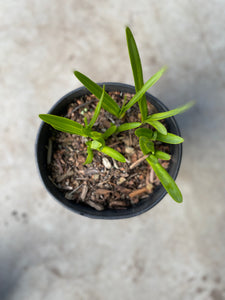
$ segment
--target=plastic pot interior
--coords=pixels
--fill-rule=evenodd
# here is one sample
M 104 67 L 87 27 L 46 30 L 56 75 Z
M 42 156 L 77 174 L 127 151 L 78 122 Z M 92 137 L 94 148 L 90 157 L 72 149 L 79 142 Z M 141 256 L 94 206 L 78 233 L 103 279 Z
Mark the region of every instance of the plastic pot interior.
M 48 176 L 47 159 L 47 149 L 48 141 L 51 135 L 50 125 L 42 122 L 40 126 L 36 141 L 36 159 L 40 175 L 46 188 L 50 194 L 62 204 L 73 211 L 81 215 L 93 218 L 104 219 L 119 219 L 133 217 L 141 214 L 149 210 L 158 203 L 159 203 L 166 194 L 166 191 L 161 184 L 153 190 L 154 192 L 144 199 L 139 201 L 139 203 L 133 206 L 123 210 L 108 209 L 101 211 L 97 211 L 88 205 L 69 200 L 65 198 L 63 192 L 58 189 L 51 181 Z M 52 107 L 48 113 L 59 115 L 63 114 L 66 110 L 69 103 L 75 99 L 80 97 L 86 94 L 90 94 L 85 87 L 81 87 L 65 95 Z M 176 179 L 180 166 L 182 155 L 182 144 L 171 145 L 171 153 L 172 157 L 169 169 L 168 171 L 172 178 Z M 126 84 L 116 83 L 104 83 L 105 85 L 106 91 L 118 91 L 122 92 L 135 93 L 135 87 Z M 149 93 L 146 93 L 147 100 L 151 102 L 156 108 L 160 112 L 169 110 L 163 103 Z M 174 117 L 171 117 L 165 120 L 167 124 L 169 132 L 180 135 L 180 131 Z M 103 86 L 103 83 L 99 85 Z

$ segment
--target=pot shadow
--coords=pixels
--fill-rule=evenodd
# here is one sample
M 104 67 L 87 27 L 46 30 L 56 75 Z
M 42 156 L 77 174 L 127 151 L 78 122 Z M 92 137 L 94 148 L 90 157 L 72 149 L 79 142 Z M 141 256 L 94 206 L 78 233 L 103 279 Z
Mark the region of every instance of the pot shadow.
M 184 138 L 183 155 L 180 175 L 181 189 L 183 188 L 186 194 L 184 211 L 186 218 L 192 228 L 192 237 L 195 241 L 197 250 L 205 264 L 209 264 L 208 259 L 210 258 L 210 267 L 209 272 L 215 272 L 213 265 L 217 266 L 216 258 L 223 257 L 224 223 L 224 182 L 225 178 L 223 165 L 224 159 L 223 155 L 225 146 L 224 131 L 225 121 L 224 123 L 225 105 L 224 97 L 225 89 L 224 77 L 220 78 L 214 71 L 213 68 L 202 70 L 202 78 L 197 71 L 193 68 L 191 84 L 185 86 L 182 80 L 180 80 L 181 84 L 177 86 L 177 82 L 173 81 L 173 85 L 171 88 L 171 80 L 162 86 L 160 93 L 166 99 L 165 104 L 171 109 L 183 104 L 191 100 L 195 100 L 197 104 L 188 111 L 175 117 L 181 130 L 182 137 Z M 167 94 L 169 90 L 172 90 L 171 96 Z
M 221 138 L 223 134 L 222 129 L 224 126 L 224 117 L 225 105 L 224 100 L 225 84 L 221 81 L 211 77 L 207 73 L 203 78 L 199 78 L 197 71 L 193 70 L 192 74 L 194 78 L 188 86 L 182 79 L 178 87 L 174 79 L 164 82 L 164 84 L 160 85 L 160 94 L 159 98 L 169 109 L 173 109 L 182 105 L 194 99 L 195 104 L 191 109 L 181 114 L 175 116 L 181 131 L 182 136 L 185 140 L 184 147 L 188 154 L 190 149 L 192 154 L 194 150 L 200 153 L 201 150 L 206 150 L 210 139 L 211 143 L 217 143 Z M 172 81 L 174 85 L 170 85 Z M 170 95 L 167 91 L 171 91 Z
M 18 273 L 16 270 L 17 259 L 15 254 L 8 252 L 10 253 L 5 253 L 0 255 L 0 299 L 2 300 L 6 300 L 10 299 L 10 296 L 16 287 L 18 282 Z

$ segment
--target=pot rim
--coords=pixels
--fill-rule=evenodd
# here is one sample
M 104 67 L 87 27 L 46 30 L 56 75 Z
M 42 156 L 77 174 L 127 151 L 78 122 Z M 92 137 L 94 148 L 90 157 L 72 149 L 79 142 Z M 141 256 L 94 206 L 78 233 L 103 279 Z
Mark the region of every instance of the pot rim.
M 55 189 L 57 189 L 50 180 L 47 175 L 46 168 L 43 168 L 44 157 L 39 152 L 44 149 L 41 146 L 41 140 L 45 140 L 42 135 L 48 131 L 49 125 L 42 121 L 39 127 L 35 143 L 35 150 L 36 166 L 37 166 L 39 175 L 47 191 L 59 202 L 64 206 L 72 211 L 84 216 L 97 219 L 122 219 L 137 216 L 151 209 L 162 200 L 167 193 L 163 186 L 160 183 L 159 187 L 160 193 L 156 200 L 152 201 L 155 193 L 154 190 L 144 202 L 149 201 L 149 205 L 143 205 L 142 210 L 139 204 L 123 210 L 109 209 L 98 211 L 88 206 L 79 204 L 74 201 L 68 200 L 64 197 L 62 197 L 61 192 L 56 193 Z M 83 86 L 69 92 L 60 98 L 51 108 L 47 113 L 53 113 L 60 106 L 67 106 L 73 99 L 81 97 L 81 95 L 92 94 Z M 124 90 L 129 93 L 135 93 L 135 87 L 131 85 L 117 82 L 102 82 L 97 84 L 101 86 L 105 85 L 106 91 L 118 91 L 125 92 Z M 176 150 L 176 164 L 172 160 L 171 165 L 175 166 L 172 176 L 175 181 L 178 174 L 180 167 L 182 156 L 182 144 L 179 144 L 170 146 Z M 148 101 L 154 101 L 153 105 L 160 111 L 164 111 L 168 110 L 165 104 L 151 94 L 147 92 L 145 92 Z M 181 135 L 179 127 L 174 117 L 167 118 L 167 123 L 171 123 L 173 128 L 177 135 Z M 67 105 L 63 102 L 68 102 Z

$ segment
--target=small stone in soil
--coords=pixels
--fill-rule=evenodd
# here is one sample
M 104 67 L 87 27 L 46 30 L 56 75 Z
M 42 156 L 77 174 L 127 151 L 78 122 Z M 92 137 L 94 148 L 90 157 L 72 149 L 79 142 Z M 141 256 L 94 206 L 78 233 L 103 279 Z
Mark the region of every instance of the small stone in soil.
M 134 148 L 127 146 L 125 148 L 125 152 L 128 154 L 133 154 L 134 152 Z
M 102 162 L 105 167 L 105 168 L 110 169 L 111 169 L 112 166 L 108 159 L 105 157 L 103 157 Z
M 98 181 L 99 179 L 99 174 L 94 174 L 93 176 L 92 174 L 92 179 Z
M 120 185 L 126 181 L 127 180 L 123 177 L 120 177 L 118 181 L 117 182 L 118 185 Z

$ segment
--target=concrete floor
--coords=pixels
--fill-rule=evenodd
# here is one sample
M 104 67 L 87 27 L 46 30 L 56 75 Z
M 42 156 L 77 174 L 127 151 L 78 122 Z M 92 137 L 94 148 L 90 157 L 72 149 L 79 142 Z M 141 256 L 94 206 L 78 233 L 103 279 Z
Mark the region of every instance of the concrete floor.
M 211 1 L 123 0 L 96 1 L 28 0 L 0 2 L 1 119 L 0 176 L 1 195 L 0 226 L 0 299 L 5 300 L 54 300 L 87 300 L 139 299 L 180 300 L 204 299 L 220 300 L 225 299 L 225 216 L 224 159 L 225 137 L 224 133 L 225 97 L 225 4 L 223 0 Z M 170 69 L 150 92 L 163 101 L 171 109 L 192 99 L 197 101 L 196 107 L 177 118 L 185 140 L 182 166 L 177 181 L 183 193 L 185 203 L 178 205 L 167 196 L 151 211 L 133 219 L 114 221 L 91 220 L 74 214 L 61 206 L 48 195 L 40 181 L 35 165 L 34 144 L 40 121 L 37 114 L 46 112 L 61 96 L 80 85 L 71 72 L 76 68 L 97 81 L 118 81 L 132 84 L 133 80 L 127 52 L 124 28 L 129 24 L 135 35 L 142 58 L 144 74 L 146 80 L 164 64 Z

